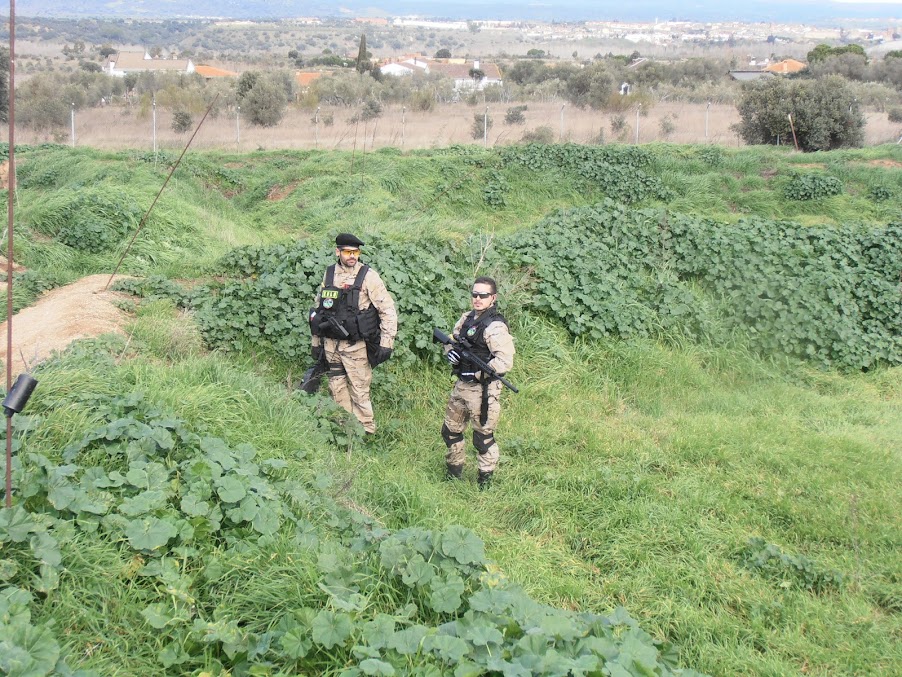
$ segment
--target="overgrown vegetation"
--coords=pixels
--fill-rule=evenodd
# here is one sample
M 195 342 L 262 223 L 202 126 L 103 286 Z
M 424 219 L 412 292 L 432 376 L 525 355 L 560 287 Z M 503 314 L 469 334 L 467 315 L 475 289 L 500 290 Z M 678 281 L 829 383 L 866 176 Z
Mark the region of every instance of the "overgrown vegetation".
M 187 156 L 125 263 L 126 271 L 154 274 L 123 286 L 141 296 L 128 338 L 91 341 L 42 366 L 28 413 L 15 417 L 15 507 L 0 518 L 0 582 L 5 628 L 25 653 L 4 651 L 43 674 L 77 668 L 138 674 L 230 671 L 234 674 L 593 674 L 604 669 L 665 675 L 687 666 L 712 674 L 817 672 L 892 675 L 899 671 L 899 566 L 893 545 L 899 506 L 900 382 L 900 216 L 897 202 L 902 186 L 897 147 L 800 156 L 771 149 L 551 145 L 368 153 L 293 152 Z M 48 147 L 23 149 L 19 242 L 32 293 L 90 271 L 109 270 L 174 157 Z M 290 388 L 306 365 L 306 313 L 339 229 L 362 233 L 366 255 L 394 293 L 402 320 L 395 358 L 375 375 L 378 438 L 365 442 L 358 425 L 324 397 L 295 394 Z M 479 493 L 469 480 L 453 487 L 442 481 L 441 415 L 448 383 L 438 352 L 429 342 L 432 325 L 448 328 L 466 304 L 467 284 L 477 271 L 495 274 L 517 344 L 517 397 L 507 397 L 500 437 L 503 460 L 492 492 Z M 135 212 L 122 231 L 84 229 L 85 238 L 104 234 L 107 252 L 84 250 L 54 215 L 86 186 L 107 186 L 107 202 L 85 202 L 72 214 Z M 788 185 L 804 175 L 830 178 L 843 191 L 797 200 Z
M 754 82 L 744 86 L 742 97 L 737 105 L 741 118 L 737 131 L 745 142 L 751 144 L 795 143 L 803 151 L 831 150 L 840 148 L 862 146 L 864 119 L 853 90 L 844 79 L 838 76 L 831 76 L 818 80 L 787 80 L 772 78 L 763 82 Z

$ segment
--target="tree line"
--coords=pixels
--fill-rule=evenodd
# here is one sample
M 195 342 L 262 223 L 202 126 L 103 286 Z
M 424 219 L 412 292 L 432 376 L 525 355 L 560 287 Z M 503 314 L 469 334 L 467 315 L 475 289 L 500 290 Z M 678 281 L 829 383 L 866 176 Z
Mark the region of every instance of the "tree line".
M 341 57 L 339 64 L 320 67 L 327 73 L 302 90 L 291 67 L 246 71 L 236 79 L 205 79 L 196 74 L 130 73 L 123 78 L 109 77 L 86 58 L 67 70 L 36 73 L 24 81 L 17 90 L 17 124 L 48 134 L 67 126 L 72 105 L 79 109 L 116 104 L 144 114 L 154 104 L 172 112 L 173 128 L 180 133 L 192 129 L 194 118 L 216 100 L 212 116 L 238 110 L 249 125 L 278 126 L 290 104 L 314 111 L 321 105 L 357 108 L 363 119 L 378 117 L 386 104 L 402 104 L 414 110 L 429 111 L 438 103 L 462 101 L 472 104 L 541 101 L 558 101 L 593 110 L 621 112 L 642 107 L 646 111 L 661 99 L 694 102 L 736 103 L 741 120 L 735 131 L 749 144 L 794 142 L 806 150 L 821 150 L 862 144 L 865 106 L 888 110 L 891 120 L 902 115 L 902 53 L 891 52 L 881 61 L 869 61 L 861 46 L 819 46 L 809 53 L 810 68 L 800 74 L 741 84 L 727 77 L 732 64 L 725 60 L 696 58 L 670 62 L 642 58 L 638 51 L 628 55 L 599 55 L 583 63 L 563 62 L 534 57 L 500 62 L 504 84 L 477 88 L 473 71 L 474 87 L 459 89 L 450 77 L 436 73 L 399 77 L 383 75 L 361 37 L 356 58 Z M 0 79 L 0 116 L 9 108 L 5 68 Z M 81 57 L 76 44 L 70 52 L 73 62 Z M 328 125 L 332 120 L 325 116 L 315 120 Z M 0 61 L 8 61 L 8 54 L 0 50 Z M 288 52 L 289 63 L 299 55 Z

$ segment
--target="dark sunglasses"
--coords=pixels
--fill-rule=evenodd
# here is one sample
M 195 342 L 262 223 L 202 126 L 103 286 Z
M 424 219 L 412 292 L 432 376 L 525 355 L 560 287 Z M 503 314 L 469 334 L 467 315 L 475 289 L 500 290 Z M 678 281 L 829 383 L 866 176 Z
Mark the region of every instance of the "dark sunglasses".
M 488 292 L 485 293 L 472 291 L 471 293 L 471 297 L 474 298 L 486 299 L 493 295 L 492 293 Z

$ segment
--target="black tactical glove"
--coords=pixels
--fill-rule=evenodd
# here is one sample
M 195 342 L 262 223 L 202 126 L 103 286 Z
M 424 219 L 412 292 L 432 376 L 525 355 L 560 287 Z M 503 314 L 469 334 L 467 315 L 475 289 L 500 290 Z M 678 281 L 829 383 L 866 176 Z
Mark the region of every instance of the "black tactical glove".
M 452 348 L 445 355 L 446 360 L 453 366 L 457 366 L 460 362 L 461 356 L 458 351 Z
M 311 346 L 311 356 L 314 361 L 318 362 L 322 358 L 324 349 L 324 345 Z
M 394 349 L 380 346 L 370 359 L 370 366 L 375 367 L 389 360 L 393 352 Z

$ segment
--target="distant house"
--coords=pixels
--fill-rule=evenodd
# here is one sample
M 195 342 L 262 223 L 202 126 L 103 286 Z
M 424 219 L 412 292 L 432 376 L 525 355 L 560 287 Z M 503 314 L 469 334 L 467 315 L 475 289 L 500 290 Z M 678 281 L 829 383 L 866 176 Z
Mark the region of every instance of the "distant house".
M 503 82 L 500 70 L 496 64 L 475 60 L 469 63 L 463 60 L 449 59 L 447 63 L 434 61 L 429 62 L 429 71 L 446 75 L 453 79 L 455 89 L 470 89 L 481 90 L 490 85 L 501 85 Z M 479 70 L 483 76 L 480 80 L 475 79 L 471 73 Z
M 324 72 L 297 71 L 295 74 L 295 79 L 299 93 L 306 93 L 313 82 L 323 76 Z
M 195 72 L 199 75 L 208 80 L 217 78 L 238 77 L 239 73 L 206 65 L 199 65 L 195 67 Z
M 455 89 L 472 89 L 481 90 L 492 84 L 502 84 L 501 71 L 495 63 L 481 63 L 478 59 L 468 63 L 465 59 L 426 59 L 422 57 L 412 57 L 403 61 L 386 63 L 380 65 L 381 74 L 399 77 L 407 76 L 420 72 L 425 74 L 436 73 L 448 76 L 453 80 Z M 477 70 L 482 73 L 482 79 L 476 79 L 473 75 Z
M 379 66 L 380 74 L 400 77 L 413 75 L 415 71 L 415 67 L 410 64 L 398 63 L 389 63 Z
M 104 71 L 108 74 L 115 77 L 122 77 L 129 73 L 152 72 L 173 72 L 190 74 L 196 71 L 194 64 L 190 59 L 153 58 L 146 52 L 119 52 L 111 56 Z
M 738 81 L 745 82 L 775 77 L 775 73 L 765 70 L 734 70 L 728 72 L 731 78 Z
M 803 70 L 807 69 L 807 64 L 791 58 L 765 66 L 764 70 L 772 73 L 781 74 L 790 74 L 797 73 Z

